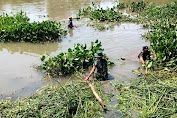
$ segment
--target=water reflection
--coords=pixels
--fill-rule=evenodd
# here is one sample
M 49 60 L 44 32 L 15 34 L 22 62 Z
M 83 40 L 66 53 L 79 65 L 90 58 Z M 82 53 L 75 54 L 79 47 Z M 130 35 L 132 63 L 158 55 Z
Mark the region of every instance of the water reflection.
M 76 17 L 76 13 L 77 14 L 79 9 L 82 8 L 84 8 L 88 6 L 93 2 L 96 4 L 98 4 L 102 7 L 111 7 L 115 4 L 114 3 L 115 0 L 87 0 L 88 1 L 80 0 L 73 0 L 75 1 L 71 0 L 45 0 L 45 2 L 47 6 L 47 10 L 49 17 L 50 20 L 66 19 L 72 16 L 72 17 Z
M 3 51 L 5 49 L 12 54 L 16 52 L 19 52 L 21 54 L 30 54 L 30 53 L 42 55 L 47 54 L 51 54 L 52 52 L 56 52 L 56 51 L 59 47 L 58 43 L 48 43 L 40 44 L 36 43 L 38 44 L 28 43 L 0 43 L 0 51 Z
M 30 19 L 31 22 L 36 21 L 48 20 L 48 18 L 43 16 L 47 16 L 47 13 L 44 0 L 14 0 L 16 1 L 12 0 L 0 0 L 0 15 L 4 14 L 3 13 L 3 12 L 9 14 L 15 14 L 21 11 L 21 10 L 25 12 Z

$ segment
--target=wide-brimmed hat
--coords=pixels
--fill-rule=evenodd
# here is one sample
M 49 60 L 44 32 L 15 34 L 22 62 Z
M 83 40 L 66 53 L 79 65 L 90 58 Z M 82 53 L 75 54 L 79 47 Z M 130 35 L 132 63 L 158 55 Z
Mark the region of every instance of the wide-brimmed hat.
M 95 57 L 103 57 L 103 54 L 101 50 L 99 50 L 95 53 Z

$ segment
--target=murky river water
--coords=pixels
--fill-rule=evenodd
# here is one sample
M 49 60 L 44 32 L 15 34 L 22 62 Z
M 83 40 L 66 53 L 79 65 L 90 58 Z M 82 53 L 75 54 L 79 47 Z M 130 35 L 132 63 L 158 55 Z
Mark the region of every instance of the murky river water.
M 61 52 L 65 52 L 68 48 L 72 48 L 75 43 L 88 44 L 88 47 L 91 42 L 97 39 L 101 41 L 104 49 L 105 49 L 104 53 L 109 57 L 111 61 L 114 61 L 116 65 L 109 73 L 114 77 L 114 81 L 125 80 L 129 80 L 136 77 L 136 75 L 132 74 L 130 70 L 136 70 L 140 65 L 137 58 L 138 53 L 141 51 L 142 46 L 150 44 L 141 38 L 141 35 L 148 31 L 143 29 L 141 25 L 130 23 L 124 23 L 120 25 L 113 26 L 110 30 L 100 32 L 95 30 L 91 27 L 89 27 L 84 23 L 80 21 L 74 21 L 73 23 L 79 26 L 79 27 L 69 31 L 71 32 L 60 42 L 56 43 L 37 44 L 25 43 L 0 43 L 0 94 L 0 101 L 8 96 L 12 97 L 11 100 L 15 100 L 19 97 L 24 97 L 28 96 L 34 92 L 40 87 L 49 84 L 53 83 L 42 80 L 43 74 L 40 72 L 36 71 L 33 67 L 41 64 L 40 57 L 43 55 L 47 54 L 53 57 Z M 31 20 L 29 21 L 56 20 L 56 21 L 63 20 L 67 20 L 69 16 L 75 17 L 79 9 L 86 7 L 91 4 L 92 0 L 86 0 L 88 1 L 80 0 L 21 0 L 0 0 L 0 14 L 3 14 L 3 12 L 10 14 L 11 12 L 16 13 L 22 10 L 27 13 L 27 15 Z M 95 3 L 103 7 L 112 7 L 116 0 L 94 0 Z M 159 0 L 144 0 L 150 2 L 154 2 L 160 5 L 174 1 L 175 0 L 161 0 L 159 3 Z M 65 78 L 60 78 L 60 81 L 64 83 L 68 80 Z M 120 2 L 127 2 L 131 0 L 120 0 Z M 121 57 L 125 58 L 125 61 L 117 60 L 121 58 Z M 134 0 L 139 1 L 141 0 Z

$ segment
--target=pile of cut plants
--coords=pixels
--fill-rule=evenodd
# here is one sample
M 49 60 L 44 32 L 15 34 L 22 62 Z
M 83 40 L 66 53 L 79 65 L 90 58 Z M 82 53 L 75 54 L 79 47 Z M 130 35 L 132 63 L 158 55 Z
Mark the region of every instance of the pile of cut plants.
M 94 61 L 95 61 L 95 57 L 94 54 L 99 50 L 104 50 L 100 41 L 96 40 L 95 42 L 91 42 L 91 45 L 88 49 L 86 44 L 81 44 L 79 43 L 75 44 L 73 49 L 69 48 L 68 51 L 69 52 L 64 52 L 59 54 L 56 56 L 52 57 L 45 61 L 46 57 L 47 56 L 42 56 L 40 60 L 45 62 L 37 68 L 43 70 L 44 70 L 45 73 L 53 77 L 56 77 L 60 75 L 65 75 L 72 74 L 76 72 L 83 72 L 91 66 L 92 66 Z M 106 58 L 108 62 L 108 65 L 114 65 L 114 63 L 110 61 L 108 57 L 105 55 L 104 54 L 104 58 Z
M 9 14 L 4 14 L 0 16 L 0 41 L 3 42 L 30 42 L 34 43 L 50 41 L 56 41 L 67 34 L 67 31 L 63 29 L 60 22 L 54 21 L 50 21 L 34 22 L 30 23 L 29 20 L 29 19 L 26 14 L 22 11 L 12 16 L 7 15 Z
M 94 96 L 91 90 L 88 85 L 84 82 L 79 81 L 75 81 L 62 86 L 46 86 L 40 89 L 34 94 L 31 96 L 24 99 L 19 100 L 21 99 L 14 101 L 16 102 L 5 101 L 1 101 L 0 104 L 0 117 L 3 118 L 19 118 L 23 117 L 24 118 L 34 117 L 51 118 L 61 118 L 59 117 L 66 118 L 70 118 L 74 117 L 81 118 L 88 117 L 92 118 L 99 117 L 103 117 L 103 113 L 104 111 L 99 103 Z M 110 98 L 105 96 L 104 96 L 100 89 L 101 84 L 99 83 L 94 84 L 96 92 L 103 98 L 105 98 L 102 100 L 106 101 Z
M 151 72 L 151 74 L 150 75 L 146 75 L 146 74 L 141 77 L 137 78 L 130 83 L 117 83 L 115 84 L 115 88 L 119 91 L 118 98 L 118 102 L 117 106 L 118 110 L 119 111 L 126 116 L 130 116 L 131 117 L 135 111 L 139 113 L 137 117 L 144 118 L 158 118 L 156 117 L 163 118 L 176 118 L 177 116 L 177 66 L 176 68 L 166 69 L 158 71 Z
M 143 73 L 137 74 L 141 76 L 137 78 L 129 83 L 115 83 L 115 88 L 119 91 L 117 108 L 120 112 L 126 116 L 132 117 L 136 113 L 138 113 L 137 117 L 148 118 L 156 117 L 163 118 L 177 118 L 177 49 L 177 38 L 176 34 L 177 28 L 177 19 L 176 21 L 177 13 L 177 2 L 173 2 L 169 4 L 162 6 L 157 6 L 152 3 L 148 4 L 143 2 L 133 2 L 128 9 L 132 12 L 134 12 L 138 15 L 135 17 L 136 21 L 142 23 L 149 28 L 149 32 L 143 35 L 146 39 L 150 40 L 151 58 L 156 58 L 146 63 L 148 65 L 143 65 L 146 71 Z

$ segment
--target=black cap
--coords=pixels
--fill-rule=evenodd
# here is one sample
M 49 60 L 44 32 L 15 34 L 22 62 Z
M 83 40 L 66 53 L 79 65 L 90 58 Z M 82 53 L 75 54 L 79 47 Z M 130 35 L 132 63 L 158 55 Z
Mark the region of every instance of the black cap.
M 143 46 L 143 50 L 148 49 L 148 46 Z

